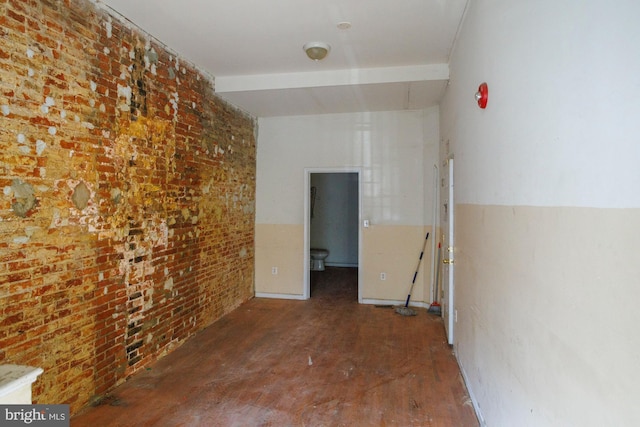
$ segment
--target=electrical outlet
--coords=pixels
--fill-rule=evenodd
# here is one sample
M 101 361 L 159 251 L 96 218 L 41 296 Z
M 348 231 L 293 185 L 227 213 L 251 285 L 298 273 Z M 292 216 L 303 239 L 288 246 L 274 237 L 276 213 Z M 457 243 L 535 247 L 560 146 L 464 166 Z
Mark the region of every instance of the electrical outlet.
M 278 273 L 278 268 L 274 266 L 273 268 L 272 266 L 272 275 L 277 275 Z
M 380 275 L 380 280 L 386 280 L 386 274 L 385 272 L 381 272 Z

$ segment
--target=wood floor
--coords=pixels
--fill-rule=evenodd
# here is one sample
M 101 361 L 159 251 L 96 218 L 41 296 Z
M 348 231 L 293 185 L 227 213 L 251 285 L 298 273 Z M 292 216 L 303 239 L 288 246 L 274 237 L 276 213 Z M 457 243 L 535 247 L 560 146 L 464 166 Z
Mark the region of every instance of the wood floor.
M 304 301 L 253 299 L 200 333 L 181 347 L 115 390 L 102 404 L 72 418 L 70 426 L 394 426 L 478 426 L 477 420 L 451 349 L 447 344 L 441 319 L 420 309 L 415 317 L 399 316 L 393 309 L 357 304 L 357 269 L 329 267 L 325 272 L 312 273 L 312 298 Z

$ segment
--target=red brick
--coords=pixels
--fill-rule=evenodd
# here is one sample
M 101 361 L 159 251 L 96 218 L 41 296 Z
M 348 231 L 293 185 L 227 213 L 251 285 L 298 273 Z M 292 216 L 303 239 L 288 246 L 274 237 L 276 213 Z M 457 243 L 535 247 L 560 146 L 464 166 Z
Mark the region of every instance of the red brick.
M 25 16 L 18 13 L 12 9 L 8 9 L 6 13 L 7 13 L 7 17 L 8 17 L 20 23 L 25 23 Z

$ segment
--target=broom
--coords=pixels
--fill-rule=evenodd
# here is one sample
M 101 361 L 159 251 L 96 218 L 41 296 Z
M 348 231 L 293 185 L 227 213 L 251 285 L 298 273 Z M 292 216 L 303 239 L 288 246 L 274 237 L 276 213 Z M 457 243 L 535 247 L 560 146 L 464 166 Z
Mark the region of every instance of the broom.
M 428 310 L 429 313 L 440 315 L 441 313 L 441 307 L 438 302 L 439 280 L 440 265 L 441 257 L 441 245 L 442 244 L 438 243 L 437 259 L 435 275 L 436 275 L 435 282 L 435 294 L 433 302 L 430 306 Z

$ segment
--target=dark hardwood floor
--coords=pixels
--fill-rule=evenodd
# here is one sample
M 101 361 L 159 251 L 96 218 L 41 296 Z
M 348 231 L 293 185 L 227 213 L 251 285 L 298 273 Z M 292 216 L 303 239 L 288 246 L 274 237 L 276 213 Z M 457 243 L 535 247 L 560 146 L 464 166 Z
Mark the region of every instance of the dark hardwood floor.
M 357 304 L 357 268 L 329 268 L 312 274 L 311 299 L 304 301 L 253 299 L 201 332 L 181 347 L 113 391 L 101 406 L 93 407 L 71 419 L 71 426 L 415 426 L 478 426 L 477 420 L 451 349 L 447 344 L 441 319 L 420 309 L 415 317 L 399 316 L 393 309 Z

